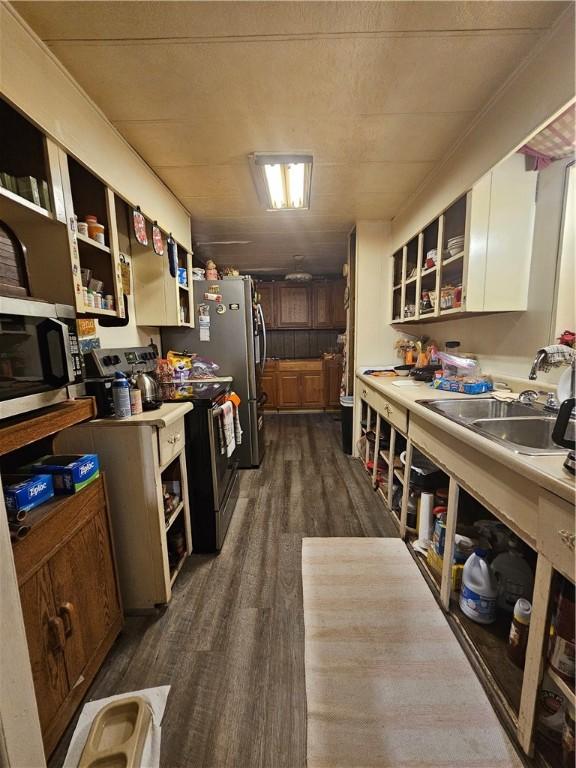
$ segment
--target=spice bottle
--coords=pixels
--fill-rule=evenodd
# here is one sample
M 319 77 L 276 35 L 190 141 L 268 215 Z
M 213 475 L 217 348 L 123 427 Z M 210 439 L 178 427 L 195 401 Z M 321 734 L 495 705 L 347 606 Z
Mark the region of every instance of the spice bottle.
M 555 620 L 555 636 L 550 659 L 550 663 L 554 670 L 564 679 L 570 683 L 573 683 L 576 668 L 575 661 L 575 628 L 574 624 L 575 602 L 575 585 L 564 578 L 559 597 Z
M 524 668 L 532 606 L 530 602 L 524 598 L 519 598 L 514 605 L 513 618 L 510 628 L 508 647 L 508 656 L 513 663 L 520 668 Z

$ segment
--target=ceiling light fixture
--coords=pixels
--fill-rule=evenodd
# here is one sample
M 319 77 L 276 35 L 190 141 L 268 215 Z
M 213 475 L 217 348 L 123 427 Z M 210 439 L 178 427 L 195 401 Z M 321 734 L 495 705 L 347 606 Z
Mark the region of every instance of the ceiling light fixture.
M 251 153 L 249 157 L 250 166 L 260 202 L 268 211 L 293 210 L 308 210 L 310 206 L 310 197 L 313 157 L 309 154 L 289 154 Z

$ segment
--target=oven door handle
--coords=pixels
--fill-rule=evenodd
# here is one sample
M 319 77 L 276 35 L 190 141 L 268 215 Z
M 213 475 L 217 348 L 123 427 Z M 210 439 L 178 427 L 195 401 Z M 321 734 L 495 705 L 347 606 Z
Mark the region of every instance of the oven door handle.
M 66 324 L 56 319 L 49 318 L 37 325 L 37 331 L 39 347 L 44 378 L 50 384 L 56 386 L 64 386 L 74 381 L 75 375 L 68 328 Z M 54 350 L 49 342 L 52 334 L 56 335 L 60 360 L 60 364 L 54 362 Z

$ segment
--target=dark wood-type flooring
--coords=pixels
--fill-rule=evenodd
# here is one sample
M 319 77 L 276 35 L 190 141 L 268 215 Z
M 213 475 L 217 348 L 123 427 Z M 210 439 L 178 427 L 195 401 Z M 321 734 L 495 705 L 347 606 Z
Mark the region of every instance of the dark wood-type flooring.
M 171 605 L 159 616 L 130 618 L 90 690 L 89 700 L 154 686 L 172 685 L 162 727 L 161 768 L 299 768 L 306 765 L 306 703 L 304 669 L 304 632 L 301 579 L 301 538 L 312 536 L 397 536 L 397 532 L 369 483 L 360 463 L 344 455 L 340 445 L 340 423 L 333 414 L 268 416 L 266 459 L 259 470 L 242 471 L 240 498 L 220 556 L 192 555 L 176 581 Z M 73 729 L 72 724 L 49 764 L 53 768 L 62 764 Z

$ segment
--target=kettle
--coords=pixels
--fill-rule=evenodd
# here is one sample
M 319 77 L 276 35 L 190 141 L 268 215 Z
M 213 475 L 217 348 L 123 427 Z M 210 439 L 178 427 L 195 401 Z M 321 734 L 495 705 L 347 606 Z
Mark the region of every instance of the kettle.
M 573 474 L 576 474 L 576 452 L 575 423 L 571 417 L 576 404 L 576 398 L 572 397 L 562 401 L 552 435 L 552 440 L 558 445 L 570 449 L 567 457 L 564 463 L 564 468 Z
M 142 397 L 142 406 L 144 410 L 153 410 L 159 408 L 162 404 L 159 386 L 155 379 L 150 374 L 140 371 L 138 371 L 133 380 L 136 387 L 140 390 Z

